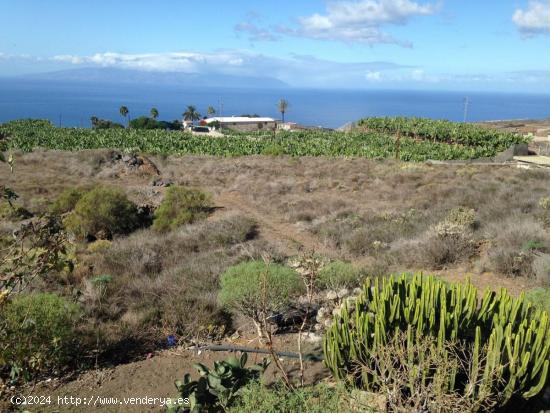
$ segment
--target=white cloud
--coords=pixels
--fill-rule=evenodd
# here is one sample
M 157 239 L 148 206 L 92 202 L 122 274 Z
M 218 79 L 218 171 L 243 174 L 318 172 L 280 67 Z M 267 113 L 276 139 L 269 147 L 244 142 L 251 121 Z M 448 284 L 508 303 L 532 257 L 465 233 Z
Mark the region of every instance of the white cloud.
M 383 76 L 382 77 L 382 73 L 378 71 L 368 71 L 365 76 L 366 79 L 370 81 L 377 82 L 381 81 Z
M 284 33 L 316 39 L 327 40 L 334 40 L 346 42 L 357 42 L 369 44 L 384 43 L 393 43 L 405 46 L 411 46 L 410 42 L 397 39 L 381 30 L 384 25 L 402 25 L 407 23 L 411 17 L 431 15 L 437 11 L 437 5 L 429 3 L 425 4 L 409 0 L 360 0 L 358 1 L 334 1 L 328 4 L 325 15 L 316 13 L 310 16 L 299 18 L 299 28 L 293 28 L 283 27 L 278 29 Z
M 251 22 L 242 22 L 235 25 L 234 30 L 237 33 L 246 33 L 248 36 L 250 41 L 274 41 L 278 40 L 278 36 L 273 33 L 267 29 L 264 29 Z
M 180 52 L 136 54 L 129 54 L 109 52 L 86 56 L 70 55 L 60 55 L 52 57 L 48 60 L 67 66 L 92 67 L 96 66 L 149 71 L 196 73 L 216 73 L 232 75 L 261 77 L 266 76 L 276 78 L 295 86 L 340 87 L 346 87 L 352 84 L 365 85 L 368 80 L 382 79 L 385 73 L 409 68 L 410 67 L 387 62 L 376 61 L 370 62 L 338 62 L 316 58 L 312 56 L 294 55 L 287 58 L 277 58 L 245 50 L 223 50 L 212 53 Z
M 426 75 L 424 70 L 422 69 L 416 69 L 412 71 L 410 75 L 412 80 L 419 81 L 425 81 L 426 79 Z
M 107 52 L 87 56 L 65 55 L 58 55 L 51 58 L 51 60 L 76 65 L 96 65 L 106 67 L 113 67 L 142 70 L 159 71 L 198 72 L 202 71 L 205 67 L 218 65 L 233 66 L 240 66 L 244 64 L 243 56 L 234 52 L 204 53 L 182 52 L 162 53 L 130 54 Z
M 550 34 L 550 1 L 529 1 L 528 5 L 526 9 L 517 9 L 513 15 L 512 19 L 522 34 L 528 37 L 538 34 Z

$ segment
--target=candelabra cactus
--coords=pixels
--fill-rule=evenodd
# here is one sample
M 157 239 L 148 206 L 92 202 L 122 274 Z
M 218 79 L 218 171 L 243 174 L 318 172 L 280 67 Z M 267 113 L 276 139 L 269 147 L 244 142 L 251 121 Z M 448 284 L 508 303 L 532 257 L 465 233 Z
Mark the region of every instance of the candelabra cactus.
M 425 334 L 435 338 L 437 349 L 425 349 L 441 351 L 448 342 L 458 343 L 468 349 L 471 365 L 453 370 L 445 379 L 448 391 L 459 392 L 466 397 L 474 398 L 481 394 L 494 393 L 499 404 L 504 405 L 518 398 L 529 399 L 541 393 L 547 383 L 550 352 L 550 338 L 549 317 L 546 312 L 536 309 L 521 296 L 513 299 L 504 289 L 498 292 L 487 291 L 480 300 L 476 288 L 469 283 L 448 285 L 439 279 L 418 274 L 411 278 L 404 275 L 383 280 L 368 278 L 354 306 L 344 306 L 326 333 L 324 340 L 325 363 L 337 378 L 350 381 L 364 389 L 376 391 L 379 378 L 376 374 L 376 366 L 372 366 L 377 349 L 385 345 L 395 332 L 401 331 L 406 333 L 407 341 L 412 343 Z

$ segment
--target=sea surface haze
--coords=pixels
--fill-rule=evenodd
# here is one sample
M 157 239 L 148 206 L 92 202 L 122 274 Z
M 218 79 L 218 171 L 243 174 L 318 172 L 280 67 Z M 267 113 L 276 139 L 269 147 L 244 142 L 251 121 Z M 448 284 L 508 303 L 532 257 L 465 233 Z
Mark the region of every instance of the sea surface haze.
M 36 81 L 11 79 L 0 81 L 0 122 L 23 118 L 34 118 L 49 119 L 56 125 L 89 127 L 91 116 L 122 122 L 119 112 L 120 105 L 128 106 L 132 118 L 149 114 L 151 108 L 156 107 L 160 113 L 159 119 L 166 120 L 180 119 L 187 105 L 194 105 L 201 114 L 206 114 L 207 106 L 212 106 L 224 116 L 254 114 L 279 118 L 277 103 L 282 97 L 290 103 L 285 119 L 306 125 L 336 128 L 366 116 L 414 116 L 463 121 L 465 112 L 465 98 L 469 99 L 466 116 L 468 121 L 515 119 L 537 119 L 550 117 L 550 95 L 473 92 L 384 91 L 376 90 L 319 90 L 290 88 L 284 89 L 266 89 L 198 88 L 145 85 L 127 85 L 69 82 Z

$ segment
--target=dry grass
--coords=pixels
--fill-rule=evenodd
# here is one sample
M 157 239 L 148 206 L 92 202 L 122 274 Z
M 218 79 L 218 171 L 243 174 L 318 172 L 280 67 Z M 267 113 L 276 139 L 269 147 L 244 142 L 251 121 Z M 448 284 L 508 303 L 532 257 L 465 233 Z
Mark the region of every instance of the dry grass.
M 259 241 L 255 241 L 255 223 L 246 218 L 236 216 L 220 221 L 194 225 L 164 234 L 143 230 L 117 240 L 107 249 L 88 255 L 81 265 L 90 272 L 84 275 L 81 282 L 84 287 L 83 301 L 91 312 L 96 311 L 99 304 L 88 281 L 101 274 L 111 275 L 111 280 L 106 286 L 106 292 L 101 305 L 101 318 L 115 323 L 116 328 L 110 327 L 108 342 L 117 342 L 130 331 L 138 332 L 138 338 L 146 336 L 148 340 L 159 340 L 170 334 L 183 338 L 217 336 L 230 326 L 229 320 L 217 303 L 218 277 L 227 267 L 269 249 Z
M 256 156 L 237 158 L 223 158 L 191 156 L 181 158 L 175 157 L 153 158 L 164 178 L 171 179 L 176 183 L 204 189 L 213 194 L 215 203 L 219 194 L 236 193 L 260 214 L 288 223 L 293 231 L 308 231 L 320 244 L 334 250 L 336 256 L 371 262 L 374 266 L 406 271 L 411 264 L 426 269 L 452 266 L 470 258 L 484 261 L 482 245 L 497 245 L 504 240 L 488 229 L 493 225 L 504 230 L 500 223 L 514 217 L 537 222 L 542 211 L 538 201 L 550 193 L 547 184 L 550 173 L 544 170 L 523 170 L 507 167 L 469 165 L 465 166 L 413 164 L 406 164 L 389 161 L 379 162 L 361 159 L 292 158 Z M 131 199 L 137 203 L 159 205 L 163 189 L 150 186 L 150 178 L 129 174 L 105 178 L 105 169 L 111 169 L 109 161 L 112 156 L 109 151 L 91 151 L 68 153 L 52 151 L 16 156 L 16 172 L 9 182 L 21 193 L 25 207 L 33 202 L 47 202 L 64 188 L 92 184 L 98 181 L 125 187 Z M 456 242 L 440 244 L 429 237 L 429 229 L 444 219 L 451 210 L 459 206 L 475 209 L 479 225 L 472 235 L 472 241 L 459 246 L 460 254 L 453 254 L 457 247 Z M 408 251 L 418 245 L 421 253 Z M 36 165 L 41 165 L 41 174 L 36 174 Z M 498 272 L 494 266 L 487 266 Z
M 161 234 L 145 229 L 124 238 L 117 238 L 106 248 L 79 247 L 77 253 L 79 265 L 73 274 L 58 280 L 60 291 L 79 291 L 89 314 L 97 314 L 104 342 L 119 350 L 124 343 L 157 342 L 170 332 L 186 338 L 219 334 L 213 326 L 227 326 L 228 321 L 216 302 L 218 276 L 229 266 L 250 257 L 258 258 L 266 251 L 278 260 L 295 253 L 296 245 L 326 251 L 334 259 L 348 259 L 370 274 L 381 275 L 396 271 L 475 268 L 507 276 L 537 276 L 540 283 L 550 279 L 540 258 L 550 246 L 550 239 L 540 220 L 542 211 L 538 200 L 550 194 L 547 183 L 550 173 L 543 170 L 520 170 L 512 167 L 409 164 L 358 159 L 295 158 L 258 156 L 238 158 L 190 157 L 152 158 L 161 171 L 163 178 L 211 193 L 216 210 L 208 222 Z M 130 199 L 138 205 L 159 205 L 165 189 L 151 185 L 151 177 L 136 173 L 121 173 L 113 164 L 111 151 L 86 151 L 74 153 L 51 151 L 37 151 L 29 154 L 15 154 L 15 172 L 6 177 L 7 183 L 21 195 L 21 205 L 36 213 L 44 211 L 64 189 L 101 184 L 124 188 Z M 477 225 L 461 237 L 440 238 L 432 230 L 457 206 L 475 209 Z M 105 273 L 113 278 L 100 301 L 90 280 Z M 15 228 L 13 223 L 1 222 L 0 235 L 6 237 Z M 254 211 L 255 224 L 241 215 L 249 216 Z M 230 205 L 223 201 L 231 198 L 241 201 Z

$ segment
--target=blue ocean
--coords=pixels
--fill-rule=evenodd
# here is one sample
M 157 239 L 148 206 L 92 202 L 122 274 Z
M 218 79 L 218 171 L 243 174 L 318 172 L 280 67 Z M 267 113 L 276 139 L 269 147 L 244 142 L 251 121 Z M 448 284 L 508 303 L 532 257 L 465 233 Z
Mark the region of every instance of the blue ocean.
M 307 125 L 334 128 L 366 116 L 414 116 L 462 121 L 465 114 L 465 99 L 469 100 L 466 115 L 468 121 L 502 120 L 507 119 L 537 119 L 550 117 L 550 95 L 470 92 L 453 92 L 340 90 L 284 89 L 268 90 L 252 89 L 210 88 L 196 89 L 146 85 L 139 86 L 109 84 L 16 80 L 0 80 L 0 122 L 22 118 L 36 118 L 49 119 L 56 125 L 89 127 L 91 116 L 123 122 L 118 112 L 120 105 L 128 106 L 132 118 L 143 115 L 148 115 L 151 107 L 157 107 L 162 120 L 180 119 L 187 105 L 195 105 L 199 112 L 205 114 L 207 106 L 213 106 L 224 116 L 247 114 L 256 114 L 278 118 L 277 101 L 284 97 L 290 104 L 285 120 Z

